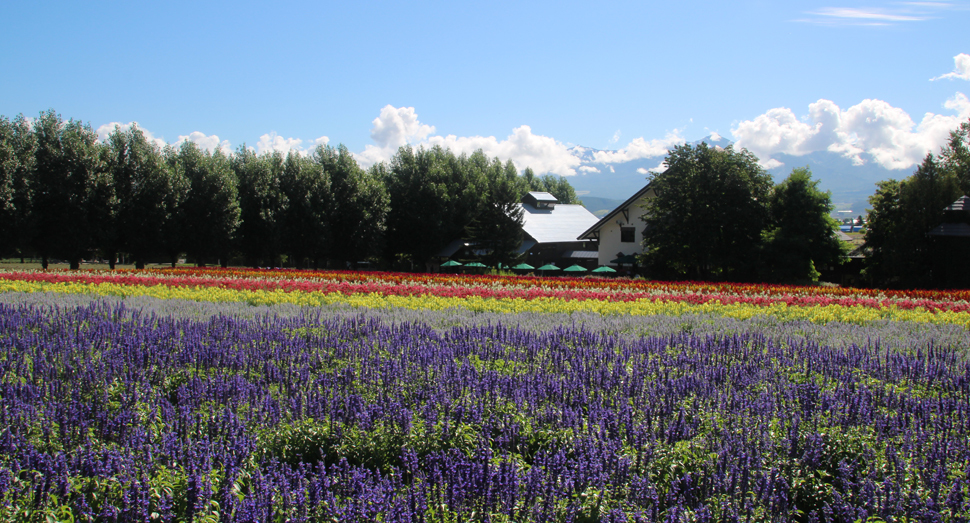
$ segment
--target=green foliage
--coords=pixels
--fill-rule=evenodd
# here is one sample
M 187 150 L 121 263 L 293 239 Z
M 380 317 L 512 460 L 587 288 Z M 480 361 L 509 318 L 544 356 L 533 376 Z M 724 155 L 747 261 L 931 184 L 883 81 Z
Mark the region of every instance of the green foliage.
M 509 160 L 504 167 L 498 157 L 490 161 L 480 149 L 470 157 L 468 162 L 472 169 L 482 172 L 487 181 L 488 187 L 482 209 L 469 227 L 471 239 L 488 253 L 482 259 L 487 266 L 496 266 L 500 263 L 510 266 L 517 262 L 518 257 L 516 252 L 522 241 L 523 211 L 518 204 L 521 200 L 520 183 L 516 168 Z
M 331 257 L 341 262 L 341 269 L 345 262 L 355 262 L 380 254 L 386 225 L 389 197 L 378 170 L 365 171 L 361 169 L 354 157 L 344 145 L 336 149 L 328 146 L 319 146 L 314 155 L 314 160 L 322 166 L 330 181 L 332 197 L 328 213 L 331 235 Z
M 174 196 L 175 186 L 168 167 L 159 148 L 148 140 L 137 126 L 123 131 L 118 127 L 109 135 L 107 143 L 107 163 L 111 174 L 113 190 L 113 203 L 100 224 L 107 230 L 102 236 L 102 244 L 106 256 L 113 268 L 115 255 L 119 251 L 129 252 L 137 267 L 143 267 L 150 257 L 161 252 L 164 244 L 163 232 L 173 218 L 173 210 L 170 203 Z
M 817 282 L 819 275 L 815 267 L 824 266 L 833 266 L 841 264 L 848 253 L 848 247 L 834 234 L 838 229 L 838 222 L 829 216 L 832 209 L 829 193 L 820 191 L 817 180 L 812 181 L 810 168 L 795 168 L 787 179 L 774 187 L 768 198 L 769 224 L 764 234 L 765 252 L 763 258 L 765 266 L 764 280 L 782 282 Z
M 5 117 L 0 116 L 0 254 L 9 252 L 14 234 L 12 227 L 15 212 L 14 193 L 14 182 L 19 165 L 19 161 L 14 144 L 14 128 L 10 121 Z
M 239 223 L 240 213 L 236 180 L 228 158 L 218 148 L 215 153 L 203 152 L 196 144 L 187 141 L 180 147 L 177 158 L 188 185 L 188 190 L 182 205 L 182 227 L 185 251 L 193 258 L 199 266 L 204 266 L 208 260 L 218 258 L 223 266 L 227 265 L 233 236 Z
M 761 236 L 768 219 L 768 211 L 765 203 L 771 187 L 771 178 L 758 164 L 755 156 L 745 150 L 713 148 L 703 143 L 698 146 L 682 145 L 671 150 L 665 160 L 666 171 L 652 174 L 651 182 L 657 196 L 649 200 L 644 239 L 647 261 L 652 271 L 658 276 L 710 280 L 749 280 L 755 277 L 758 266 L 757 254 L 761 241 Z
M 522 194 L 518 197 L 521 198 L 525 193 L 530 191 L 547 192 L 556 197 L 560 204 L 576 204 L 580 203 L 574 189 L 565 177 L 547 174 L 540 177 L 536 177 L 533 170 L 528 167 L 524 171 L 522 179 Z
M 320 260 L 328 254 L 328 243 L 330 239 L 330 227 L 328 219 L 328 212 L 332 198 L 330 181 L 322 166 L 318 163 L 294 153 L 290 153 L 283 164 L 281 188 L 288 205 L 284 219 L 283 247 L 297 267 L 305 267 L 310 260 L 316 267 Z
M 238 183 L 240 216 L 240 224 L 236 234 L 236 240 L 248 266 L 278 266 L 281 252 L 288 201 L 281 186 L 282 182 L 283 159 L 279 152 L 258 156 L 243 144 L 232 158 L 232 166 Z
M 96 226 L 105 207 L 109 206 L 111 198 L 110 178 L 103 160 L 102 147 L 97 141 L 97 136 L 89 126 L 73 120 L 64 123 L 60 116 L 51 110 L 41 114 L 32 126 L 37 141 L 34 175 L 31 180 L 31 213 L 35 227 L 33 238 L 34 246 L 45 261 L 50 257 L 66 258 L 73 268 L 78 268 L 81 260 L 96 241 Z
M 390 210 L 388 216 L 387 255 L 404 254 L 414 263 L 425 264 L 452 240 L 460 238 L 481 210 L 487 189 L 487 183 L 483 172 L 466 168 L 468 160 L 438 146 L 427 149 L 421 148 L 416 151 L 409 146 L 403 146 L 393 158 L 385 180 L 390 198 Z
M 865 235 L 866 261 L 865 275 L 870 282 L 879 286 L 900 287 L 925 287 L 933 285 L 931 270 L 934 255 L 932 240 L 926 235 L 932 228 L 943 222 L 944 209 L 961 195 L 958 179 L 951 170 L 941 168 L 933 155 L 928 155 L 913 175 L 902 181 L 889 180 L 877 184 L 877 191 L 870 199 L 871 210 Z
M 970 195 L 970 121 L 962 123 L 959 128 L 951 132 L 949 140 L 941 151 L 940 156 L 945 169 L 946 169 L 957 178 L 962 194 L 966 195 Z

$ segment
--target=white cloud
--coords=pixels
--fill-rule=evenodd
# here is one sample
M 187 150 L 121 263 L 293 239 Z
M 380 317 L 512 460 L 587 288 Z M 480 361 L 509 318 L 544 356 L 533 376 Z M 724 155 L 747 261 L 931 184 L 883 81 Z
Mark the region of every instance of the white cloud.
M 273 152 L 278 152 L 285 156 L 292 150 L 304 154 L 306 153 L 300 146 L 303 140 L 295 138 L 284 138 L 280 136 L 275 131 L 270 133 L 262 135 L 256 145 L 256 151 L 258 155 Z
M 905 14 L 899 11 L 876 8 L 865 9 L 855 8 L 825 7 L 811 14 L 838 19 L 887 22 L 921 21 L 927 18 L 924 16 L 919 16 L 911 14 Z
M 580 166 L 578 170 L 584 173 L 597 173 L 602 172 L 598 168 L 590 166 Z
M 925 21 L 938 17 L 941 11 L 952 9 L 954 5 L 944 2 L 897 2 L 891 7 L 858 8 L 852 7 L 824 7 L 815 11 L 807 12 L 808 17 L 794 21 L 833 26 L 890 26 L 905 23 Z
M 930 81 L 942 79 L 957 79 L 970 80 L 970 55 L 964 53 L 960 53 L 954 57 L 955 66 L 953 71 L 931 79 Z
M 613 166 L 609 166 L 609 169 L 611 173 L 615 173 L 615 170 Z
M 402 145 L 419 142 L 435 131 L 434 126 L 425 125 L 418 121 L 417 115 L 413 107 L 406 107 L 396 108 L 389 104 L 382 108 L 379 116 L 372 121 L 371 139 L 378 145 L 367 145 L 364 151 L 356 155 L 359 162 L 366 167 L 382 161 L 389 161 Z
M 421 140 L 435 131 L 434 126 L 421 124 L 413 107 L 394 108 L 390 104 L 381 109 L 380 116 L 372 121 L 373 125 L 371 132 L 371 138 L 379 147 L 396 149 L 408 143 Z
M 550 137 L 533 134 L 530 127 L 525 125 L 515 128 L 505 140 L 499 140 L 492 136 L 475 136 L 467 137 L 431 135 L 435 130 L 434 126 L 421 124 L 413 107 L 398 108 L 388 105 L 383 108 L 379 117 L 374 120 L 371 135 L 376 145 L 367 145 L 364 151 L 355 155 L 364 168 L 381 161 L 389 161 L 401 146 L 409 143 L 416 147 L 429 147 L 437 145 L 449 149 L 456 154 L 470 154 L 481 148 L 487 157 L 497 157 L 503 160 L 511 159 L 519 170 L 530 167 L 538 174 L 556 174 L 564 176 L 574 175 L 581 162 L 579 158 L 571 153 L 566 145 Z
M 648 169 L 644 168 L 640 167 L 642 168 L 638 168 L 637 171 L 638 173 L 646 175 L 647 174 L 650 172 Z
M 659 165 L 653 168 L 645 170 L 649 173 L 662 173 L 667 170 L 668 167 L 664 159 L 659 164 Z
M 710 136 L 711 140 L 716 142 L 721 140 L 723 138 L 722 137 L 718 132 L 714 131 L 715 132 L 711 132 Z
M 195 131 L 187 135 L 180 135 L 174 145 L 177 147 L 186 141 L 196 143 L 200 148 L 214 153 L 217 149 L 221 149 L 224 154 L 231 154 L 232 150 L 229 140 L 220 140 L 217 135 L 206 135 L 200 131 Z
M 311 154 L 318 146 L 329 144 L 329 138 L 325 136 L 309 141 L 307 148 L 302 147 L 303 140 L 295 138 L 284 138 L 280 136 L 275 132 L 262 135 L 256 145 L 255 149 L 258 155 L 265 153 L 278 152 L 285 156 L 291 151 L 304 156 Z
M 582 160 L 572 154 L 566 145 L 550 137 L 533 134 L 529 125 L 523 125 L 514 129 L 505 140 L 500 141 L 493 137 L 458 137 L 454 135 L 429 137 L 426 143 L 431 146 L 436 145 L 450 149 L 457 154 L 469 154 L 481 148 L 486 156 L 512 160 L 519 170 L 530 167 L 538 174 L 549 173 L 564 176 L 574 175 Z
M 634 139 L 624 148 L 617 151 L 598 151 L 594 152 L 594 162 L 599 163 L 621 163 L 644 158 L 648 158 L 666 155 L 669 149 L 676 145 L 684 143 L 684 139 L 680 135 L 680 130 L 668 133 L 663 139 L 655 139 L 648 141 L 641 137 Z
M 113 122 L 99 126 L 96 131 L 99 141 L 103 142 L 107 142 L 109 135 L 117 128 L 124 132 L 134 127 L 138 128 L 149 142 L 153 143 L 160 148 L 164 148 L 167 144 L 163 139 L 154 137 L 152 133 L 143 128 L 136 122 L 133 121 L 126 124 L 118 122 Z
M 609 141 L 611 143 L 615 143 L 619 141 L 621 135 L 621 131 L 617 130 Z
M 858 165 L 866 162 L 861 154 L 868 154 L 874 162 L 887 169 L 907 169 L 919 163 L 928 152 L 933 152 L 945 143 L 950 131 L 957 127 L 970 116 L 970 100 L 960 92 L 943 105 L 956 114 L 946 115 L 926 113 L 918 126 L 905 111 L 881 100 L 868 99 L 843 111 L 833 101 L 821 100 L 810 105 L 808 116 L 800 121 L 789 108 L 774 108 L 752 120 L 740 122 L 732 131 L 738 147 L 747 148 L 760 158 L 763 166 L 770 168 L 783 165 L 771 155 L 784 154 L 799 156 L 822 150 L 840 153 Z

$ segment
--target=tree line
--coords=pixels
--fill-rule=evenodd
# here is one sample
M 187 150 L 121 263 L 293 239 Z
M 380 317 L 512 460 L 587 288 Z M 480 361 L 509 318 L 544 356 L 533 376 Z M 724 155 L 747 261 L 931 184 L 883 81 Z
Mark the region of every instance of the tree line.
M 464 156 L 442 148 L 401 148 L 389 162 L 363 169 L 345 147 L 320 146 L 310 154 L 256 153 L 244 145 L 232 154 L 207 151 L 190 142 L 159 148 L 136 126 L 115 129 L 102 144 L 90 126 L 48 110 L 32 121 L 20 115 L 12 120 L 0 115 L 0 254 L 39 257 L 45 269 L 53 258 L 67 260 L 72 268 L 95 255 L 112 264 L 122 254 L 139 268 L 157 260 L 174 264 L 182 255 L 199 265 L 237 260 L 249 266 L 342 267 L 364 260 L 379 260 L 390 267 L 424 267 L 448 242 L 464 237 L 483 246 L 491 263 L 512 261 L 521 238 L 521 214 L 516 205 L 528 191 L 548 191 L 565 203 L 577 203 L 575 191 L 563 177 L 537 176 L 528 167 L 521 176 L 512 162 L 487 157 L 481 150 Z
M 774 186 L 770 174 L 760 167 L 757 158 L 746 150 L 724 149 L 703 144 L 677 146 L 667 153 L 665 171 L 652 174 L 650 182 L 657 196 L 649 201 L 645 218 L 643 263 L 651 277 L 678 279 L 790 282 L 818 282 L 820 268 L 837 266 L 845 261 L 849 248 L 835 236 L 839 224 L 829 216 L 833 208 L 829 193 L 820 191 L 808 168 L 796 168 L 785 180 Z M 878 287 L 965 287 L 970 285 L 970 271 L 966 270 L 970 252 L 970 238 L 938 238 L 927 233 L 948 219 L 967 220 L 967 215 L 946 217 L 943 210 L 961 196 L 970 194 L 970 121 L 954 131 L 938 155 L 929 154 L 911 176 L 900 181 L 891 179 L 877 183 L 877 191 L 869 200 L 871 207 L 864 233 L 862 283 Z
M 648 211 L 644 216 L 645 266 L 653 277 L 675 279 L 787 282 L 814 282 L 819 280 L 819 268 L 840 264 L 848 250 L 836 235 L 837 223 L 830 215 L 832 208 L 829 193 L 820 191 L 808 168 L 797 168 L 781 183 L 773 185 L 771 175 L 760 166 L 757 158 L 746 149 L 712 147 L 702 143 L 696 146 L 686 144 L 673 148 L 665 159 L 666 171 L 652 174 L 651 181 L 656 197 L 648 200 Z

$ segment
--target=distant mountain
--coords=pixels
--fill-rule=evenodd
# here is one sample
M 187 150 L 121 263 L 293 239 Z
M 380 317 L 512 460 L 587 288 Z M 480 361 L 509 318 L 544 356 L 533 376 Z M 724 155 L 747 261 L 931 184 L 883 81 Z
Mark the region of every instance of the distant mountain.
M 604 216 L 624 202 L 625 200 L 596 197 L 583 195 L 579 197 L 585 208 L 598 217 Z
M 868 197 L 874 193 L 876 182 L 892 178 L 901 179 L 911 175 L 915 168 L 904 170 L 887 170 L 864 156 L 866 162 L 861 165 L 853 165 L 852 161 L 836 153 L 822 151 L 802 156 L 774 155 L 773 159 L 782 162 L 781 166 L 769 170 L 775 181 L 779 182 L 789 175 L 793 168 L 807 166 L 811 169 L 813 178 L 820 181 L 820 189 L 832 192 L 832 201 L 837 210 L 852 210 L 853 215 L 864 214 Z M 610 211 L 648 183 L 649 171 L 658 167 L 663 160 L 663 156 L 610 164 L 595 162 L 595 155 L 599 152 L 611 152 L 575 146 L 571 152 L 581 160 L 579 174 L 567 178 L 592 213 L 608 207 Z M 725 138 L 709 136 L 692 143 L 696 145 L 705 142 L 711 145 L 726 147 L 732 143 Z

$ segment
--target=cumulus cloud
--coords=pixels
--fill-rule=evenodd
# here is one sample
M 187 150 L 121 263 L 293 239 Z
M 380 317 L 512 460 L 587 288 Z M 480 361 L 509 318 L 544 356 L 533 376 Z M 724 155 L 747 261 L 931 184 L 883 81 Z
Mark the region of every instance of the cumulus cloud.
M 180 135 L 174 145 L 178 146 L 187 141 L 194 143 L 202 149 L 212 152 L 220 150 L 225 154 L 231 154 L 232 150 L 229 140 L 220 140 L 218 135 L 206 135 L 200 131 L 195 131 L 187 135 Z
M 262 135 L 256 145 L 256 152 L 260 155 L 270 152 L 278 152 L 285 156 L 292 150 L 297 152 L 304 153 L 300 145 L 303 141 L 296 138 L 284 138 L 275 132 Z
M 598 168 L 591 166 L 581 166 L 578 170 L 583 173 L 597 173 L 602 172 Z
M 970 55 L 964 53 L 960 53 L 954 57 L 955 66 L 953 71 L 931 79 L 931 81 L 942 79 L 955 79 L 970 80 Z
M 637 172 L 644 175 L 648 174 L 650 171 L 647 169 L 642 167 L 637 169 Z
M 918 125 L 905 111 L 881 100 L 868 99 L 845 110 L 840 109 L 835 103 L 824 99 L 809 105 L 809 113 L 804 119 L 798 119 L 790 108 L 774 108 L 752 120 L 740 122 L 732 131 L 738 147 L 745 147 L 759 157 L 766 168 L 780 167 L 782 162 L 770 157 L 778 153 L 800 156 L 817 151 L 826 150 L 841 154 L 859 165 L 865 162 L 864 153 L 881 166 L 888 169 L 906 169 L 918 164 L 927 153 L 935 151 L 944 144 L 950 133 L 970 116 L 970 101 L 963 93 L 958 93 L 943 105 L 955 114 L 949 115 L 926 113 Z
M 98 138 L 101 142 L 107 142 L 109 135 L 117 128 L 124 132 L 134 127 L 138 128 L 149 142 L 154 144 L 163 149 L 167 144 L 163 139 L 157 138 L 149 131 L 143 128 L 136 122 L 133 121 L 128 123 L 113 122 L 99 126 L 96 131 Z
M 275 131 L 267 134 L 262 135 L 256 145 L 256 152 L 260 155 L 267 152 L 278 152 L 285 156 L 291 151 L 304 156 L 308 155 L 314 151 L 318 146 L 327 145 L 329 142 L 329 137 L 325 136 L 309 141 L 308 147 L 302 147 L 303 140 L 295 138 L 285 138 L 278 135 Z
M 722 136 L 717 132 L 715 131 L 710 134 L 711 140 L 716 142 L 721 140 Z
M 581 162 L 579 158 L 572 154 L 566 145 L 550 137 L 533 134 L 530 126 L 523 125 L 514 129 L 505 140 L 498 140 L 494 137 L 458 137 L 454 135 L 429 137 L 426 143 L 451 149 L 457 154 L 469 154 L 480 148 L 488 156 L 512 160 L 519 170 L 530 167 L 538 174 L 554 174 L 564 176 L 574 175 Z
M 382 108 L 379 116 L 372 121 L 371 138 L 377 145 L 367 145 L 364 151 L 356 155 L 359 162 L 365 166 L 369 166 L 379 162 L 389 160 L 401 146 L 411 143 L 415 145 L 435 131 L 434 126 L 421 124 L 413 107 L 406 107 L 396 108 L 389 104 Z
M 595 151 L 593 161 L 597 163 L 621 163 L 644 158 L 648 158 L 666 155 L 669 149 L 676 145 L 684 143 L 684 139 L 680 135 L 680 131 L 676 130 L 669 133 L 662 139 L 655 139 L 648 141 L 641 137 L 634 139 L 625 147 L 617 151 Z
M 414 107 L 393 108 L 390 104 L 381 109 L 380 116 L 372 121 L 373 125 L 370 135 L 372 139 L 380 147 L 386 147 L 397 148 L 413 141 L 420 141 L 435 131 L 434 126 L 426 125 L 419 122 Z
M 432 135 L 435 130 L 434 126 L 421 124 L 413 107 L 395 108 L 389 104 L 383 108 L 379 117 L 374 120 L 371 135 L 376 145 L 369 145 L 360 153 L 356 155 L 359 162 L 366 167 L 381 161 L 389 161 L 401 145 L 410 144 L 416 147 L 429 147 L 437 145 L 451 150 L 456 154 L 470 154 L 481 148 L 487 156 L 512 160 L 519 170 L 530 167 L 538 174 L 556 174 L 564 176 L 576 175 L 581 160 L 570 152 L 566 145 L 550 137 L 533 134 L 529 126 L 523 125 L 514 129 L 506 139 L 500 140 L 492 136 L 473 136 L 467 137 Z

